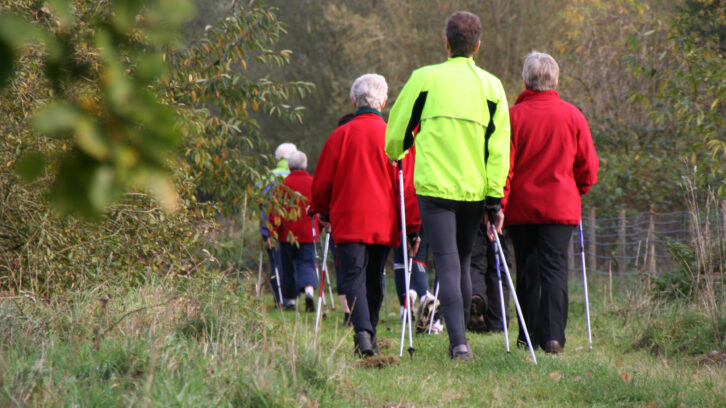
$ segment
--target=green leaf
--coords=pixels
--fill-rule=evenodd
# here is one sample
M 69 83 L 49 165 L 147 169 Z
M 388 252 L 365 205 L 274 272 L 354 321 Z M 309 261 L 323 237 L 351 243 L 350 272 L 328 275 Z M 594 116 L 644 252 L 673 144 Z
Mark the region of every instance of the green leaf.
M 38 152 L 30 152 L 25 154 L 16 162 L 15 169 L 18 174 L 27 182 L 31 182 L 41 177 L 46 166 L 45 156 Z
M 33 117 L 32 122 L 34 128 L 38 131 L 44 134 L 55 137 L 66 137 L 71 135 L 72 131 L 76 128 L 77 124 L 82 118 L 82 113 L 77 109 L 69 105 L 59 104 L 50 105 L 42 109 Z

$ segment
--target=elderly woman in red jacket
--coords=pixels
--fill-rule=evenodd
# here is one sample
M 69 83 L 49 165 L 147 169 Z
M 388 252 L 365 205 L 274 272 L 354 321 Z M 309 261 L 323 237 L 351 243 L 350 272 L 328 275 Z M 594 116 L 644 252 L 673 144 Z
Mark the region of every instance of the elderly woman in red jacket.
M 381 75 L 367 74 L 356 79 L 351 88 L 350 97 L 357 110 L 353 119 L 335 130 L 325 143 L 315 170 L 312 191 L 312 210 L 321 215 L 321 220 L 329 219 L 333 238 L 336 245 L 336 272 L 342 274 L 342 291 L 346 296 L 351 312 L 351 321 L 355 330 L 354 340 L 356 353 L 362 356 L 372 356 L 377 350 L 375 339 L 379 313 L 383 298 L 382 285 L 382 274 L 390 248 L 398 246 L 401 240 L 397 175 L 396 167 L 388 159 L 384 150 L 386 124 L 381 113 L 387 99 L 387 83 Z M 420 221 L 413 188 L 409 183 L 406 189 L 406 209 L 407 231 L 413 233 L 420 229 Z
M 559 353 L 563 351 L 568 310 L 567 251 L 571 234 L 581 218 L 581 197 L 597 182 L 598 160 L 588 124 L 583 114 L 574 106 L 562 100 L 555 89 L 558 81 L 559 67 L 552 57 L 544 53 L 532 52 L 525 57 L 522 75 L 526 87 L 510 110 L 511 136 L 510 167 L 504 201 L 505 225 L 508 229 L 514 248 L 517 268 L 517 292 L 527 326 L 534 345 L 539 346 L 549 353 Z M 519 343 L 523 345 L 525 338 L 520 323 Z
M 311 198 L 311 188 L 313 179 L 307 171 L 307 157 L 303 152 L 295 151 L 288 158 L 290 173 L 285 179 L 282 187 L 278 193 L 287 202 L 291 202 L 292 206 L 284 212 L 293 216 L 282 219 L 276 230 L 278 239 L 280 243 L 282 272 L 282 290 L 286 309 L 296 309 L 295 301 L 302 292 L 305 296 L 305 312 L 314 312 L 314 292 L 316 285 L 316 280 L 314 268 L 314 241 L 312 233 L 313 221 L 317 223 L 314 217 L 309 216 L 305 210 Z

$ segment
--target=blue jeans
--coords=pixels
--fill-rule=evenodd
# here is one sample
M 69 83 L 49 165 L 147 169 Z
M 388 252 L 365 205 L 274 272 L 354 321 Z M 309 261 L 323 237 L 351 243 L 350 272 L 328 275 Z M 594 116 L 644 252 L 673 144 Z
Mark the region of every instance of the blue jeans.
M 282 283 L 283 297 L 286 299 L 295 299 L 308 286 L 316 287 L 316 279 L 314 267 L 314 250 L 313 243 L 299 243 L 299 247 L 293 244 L 282 242 L 280 244 L 281 248 L 282 268 L 283 272 Z

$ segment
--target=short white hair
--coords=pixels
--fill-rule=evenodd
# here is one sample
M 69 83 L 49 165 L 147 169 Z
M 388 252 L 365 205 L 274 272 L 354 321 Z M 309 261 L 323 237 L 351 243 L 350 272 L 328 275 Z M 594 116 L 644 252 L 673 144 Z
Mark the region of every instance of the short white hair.
M 384 77 L 378 74 L 370 73 L 361 76 L 356 79 L 351 87 L 350 96 L 356 108 L 371 108 L 381 110 L 387 98 L 388 86 Z
M 549 54 L 533 51 L 526 56 L 523 66 L 522 77 L 528 90 L 543 91 L 554 90 L 558 84 L 559 68 L 557 62 Z
M 288 159 L 291 154 L 297 150 L 296 144 L 291 143 L 281 143 L 275 151 L 275 156 L 277 160 Z
M 307 170 L 307 156 L 302 152 L 298 150 L 290 154 L 288 158 L 288 165 L 290 170 Z

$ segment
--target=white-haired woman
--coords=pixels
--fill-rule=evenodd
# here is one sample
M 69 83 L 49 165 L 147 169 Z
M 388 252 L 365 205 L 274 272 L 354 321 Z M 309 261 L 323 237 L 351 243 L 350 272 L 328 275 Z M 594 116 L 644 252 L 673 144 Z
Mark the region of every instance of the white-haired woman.
M 588 124 L 583 114 L 574 106 L 560 99 L 556 89 L 559 71 L 556 61 L 549 55 L 533 51 L 525 57 L 522 75 L 526 87 L 510 110 L 511 132 L 511 156 L 507 187 L 503 201 L 505 216 L 504 224 L 513 243 L 517 268 L 517 293 L 533 344 L 550 353 L 563 352 L 568 310 L 567 263 L 566 256 L 571 234 L 581 217 L 581 197 L 597 182 L 598 160 Z M 519 342 L 524 344 L 525 336 L 520 323 Z
M 303 292 L 305 296 L 305 312 L 314 312 L 314 304 L 313 300 L 316 281 L 314 266 L 314 241 L 312 233 L 313 224 L 315 217 L 308 216 L 306 209 L 309 205 L 311 197 L 311 188 L 313 179 L 307 171 L 307 157 L 302 151 L 294 151 L 288 158 L 290 173 L 284 180 L 283 186 L 278 193 L 283 202 L 289 204 L 282 213 L 285 214 L 277 225 L 277 234 L 281 249 L 282 281 L 282 291 L 284 299 L 295 299 Z
M 326 141 L 316 167 L 312 189 L 312 207 L 314 212 L 321 214 L 321 219 L 329 219 L 333 238 L 336 244 L 336 272 L 341 274 L 342 291 L 346 296 L 351 312 L 351 321 L 355 331 L 354 340 L 356 353 L 363 356 L 374 355 L 377 350 L 375 338 L 380 309 L 383 298 L 382 285 L 382 273 L 390 248 L 398 246 L 401 240 L 398 222 L 396 169 L 387 158 L 384 149 L 386 124 L 381 114 L 387 99 L 387 83 L 381 75 L 367 74 L 356 79 L 351 88 L 350 97 L 356 109 L 355 116 L 351 121 L 337 128 Z M 420 227 L 417 208 L 406 213 L 410 232 L 418 231 Z M 409 184 L 407 199 L 410 204 L 415 199 L 413 189 Z

